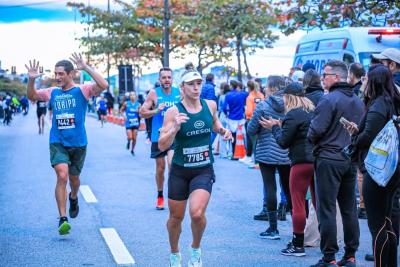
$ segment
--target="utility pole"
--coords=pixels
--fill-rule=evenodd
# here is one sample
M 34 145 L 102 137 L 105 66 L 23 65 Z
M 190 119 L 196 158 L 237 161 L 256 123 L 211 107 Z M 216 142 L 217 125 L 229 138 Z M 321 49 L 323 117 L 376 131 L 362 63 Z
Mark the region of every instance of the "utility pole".
M 169 5 L 168 0 L 164 0 L 164 31 L 163 36 L 164 41 L 163 60 L 163 67 L 169 67 L 169 21 L 170 17 L 169 10 Z
M 107 55 L 107 81 L 109 85 L 107 89 L 108 93 L 110 89 L 110 53 L 108 50 Z M 110 0 L 108 0 L 107 5 L 108 14 L 110 17 Z M 110 39 L 110 24 L 108 21 L 108 39 Z
M 90 40 L 90 18 L 90 14 L 88 14 L 88 22 L 87 20 L 88 26 L 87 30 L 88 32 L 88 40 Z M 87 54 L 87 60 L 88 64 L 90 64 L 90 48 Z M 90 0 L 88 0 L 88 8 L 90 8 Z M 90 41 L 89 42 L 89 47 L 90 45 Z

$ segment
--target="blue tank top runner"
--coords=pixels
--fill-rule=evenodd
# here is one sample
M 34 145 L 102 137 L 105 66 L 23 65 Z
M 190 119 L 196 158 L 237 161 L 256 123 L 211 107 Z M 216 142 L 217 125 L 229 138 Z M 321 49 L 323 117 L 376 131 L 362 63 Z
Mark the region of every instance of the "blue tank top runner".
M 107 110 L 107 107 L 106 100 L 102 99 L 99 101 L 99 110 L 103 111 Z
M 159 129 L 162 127 L 165 113 L 167 109 L 168 109 L 181 101 L 180 94 L 180 90 L 176 87 L 171 87 L 171 93 L 169 94 L 164 94 L 164 93 L 161 87 L 157 87 L 155 90 L 157 95 L 157 105 L 163 104 L 164 102 L 166 106 L 163 111 L 160 112 L 153 116 L 152 120 L 152 124 L 151 141 L 154 142 L 158 142 L 159 136 Z
M 135 127 L 139 126 L 140 122 L 139 121 L 139 114 L 138 110 L 139 108 L 139 104 L 137 101 L 134 103 L 132 103 L 129 99 L 126 103 L 126 107 L 125 111 L 126 119 L 125 125 L 127 128 L 131 127 Z
M 50 133 L 50 143 L 60 143 L 66 147 L 81 147 L 87 145 L 87 139 L 85 127 L 85 116 L 88 104 L 87 100 L 79 87 L 74 87 L 65 91 L 60 88 L 56 88 L 51 92 L 50 103 L 53 111 L 52 126 Z

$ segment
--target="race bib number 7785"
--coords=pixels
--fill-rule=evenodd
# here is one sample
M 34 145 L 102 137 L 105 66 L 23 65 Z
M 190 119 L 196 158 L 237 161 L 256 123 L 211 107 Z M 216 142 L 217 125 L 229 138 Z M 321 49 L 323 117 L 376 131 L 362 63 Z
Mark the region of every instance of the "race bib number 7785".
M 184 163 L 184 167 L 193 167 L 198 166 L 205 165 L 211 162 L 210 159 L 209 145 L 205 145 L 205 146 L 190 148 L 184 148 L 183 151 Z

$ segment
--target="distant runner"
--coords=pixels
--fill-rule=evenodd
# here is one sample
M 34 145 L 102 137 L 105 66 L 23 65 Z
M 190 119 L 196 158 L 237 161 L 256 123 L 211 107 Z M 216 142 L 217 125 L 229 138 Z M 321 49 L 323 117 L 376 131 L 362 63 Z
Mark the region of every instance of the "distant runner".
M 140 125 L 139 110 L 141 106 L 139 102 L 137 101 L 135 92 L 131 92 L 129 95 L 129 99 L 125 101 L 121 108 L 120 112 L 122 113 L 125 112 L 125 124 L 127 136 L 127 143 L 126 148 L 128 151 L 130 147 L 131 149 L 131 154 L 134 155 L 134 150 L 136 143 L 137 137 L 137 133 Z
M 156 180 L 158 193 L 157 200 L 156 209 L 160 210 L 164 210 L 164 199 L 163 195 L 165 164 L 165 156 L 167 156 L 169 171 L 173 153 L 173 145 L 164 151 L 160 151 L 158 147 L 159 131 L 163 124 L 164 116 L 166 110 L 173 106 L 181 100 L 179 88 L 172 87 L 172 70 L 169 68 L 162 68 L 159 72 L 159 77 L 160 87 L 156 87 L 155 89 L 150 91 L 140 111 L 140 116 L 143 118 L 152 118 L 151 147 L 151 158 L 156 159 Z
M 44 101 L 37 101 L 37 110 L 36 110 L 38 121 L 39 130 L 39 134 L 43 134 L 44 132 L 45 117 L 47 112 L 47 103 Z

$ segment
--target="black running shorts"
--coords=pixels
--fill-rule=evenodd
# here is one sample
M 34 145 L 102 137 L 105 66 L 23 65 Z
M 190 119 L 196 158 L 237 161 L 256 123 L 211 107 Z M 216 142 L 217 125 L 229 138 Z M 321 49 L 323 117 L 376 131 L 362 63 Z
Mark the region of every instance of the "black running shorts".
M 131 127 L 126 127 L 126 130 L 138 130 L 139 128 L 139 126 L 129 126 Z
M 189 168 L 180 166 L 173 163 L 169 174 L 168 185 L 168 198 L 174 200 L 180 201 L 187 200 L 190 194 L 195 190 L 199 189 L 203 189 L 207 191 L 211 194 L 212 190 L 213 183 L 215 182 L 215 176 L 213 166 L 211 164 L 203 167 L 195 168 Z
M 156 158 L 163 157 L 167 156 L 168 151 L 174 148 L 174 144 L 168 149 L 165 151 L 160 151 L 158 147 L 158 142 L 152 142 L 151 147 L 151 158 Z
M 46 115 L 47 111 L 47 109 L 45 108 L 37 108 L 36 114 L 37 112 L 37 118 L 39 119 L 42 115 Z

